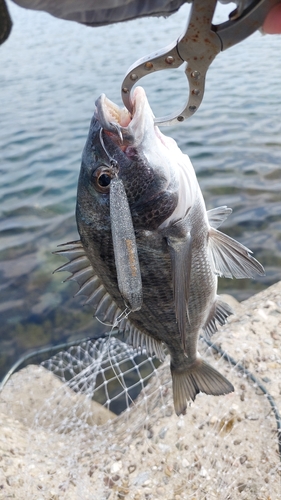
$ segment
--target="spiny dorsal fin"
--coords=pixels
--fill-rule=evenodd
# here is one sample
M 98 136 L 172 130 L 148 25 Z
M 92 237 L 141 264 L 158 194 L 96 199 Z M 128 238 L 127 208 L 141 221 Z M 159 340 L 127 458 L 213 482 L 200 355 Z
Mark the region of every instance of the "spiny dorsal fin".
M 227 318 L 235 312 L 232 309 L 227 303 L 223 301 L 218 297 L 214 303 L 210 311 L 208 318 L 203 328 L 205 334 L 208 339 L 217 331 L 217 323 L 222 326 L 227 322 Z
M 216 229 L 221 225 L 232 212 L 232 209 L 226 206 L 221 206 L 207 211 L 207 214 L 210 226 Z
M 59 245 L 63 248 L 53 253 L 66 257 L 70 261 L 58 268 L 53 272 L 61 272 L 66 271 L 71 273 L 71 276 L 64 281 L 72 280 L 78 282 L 79 288 L 75 295 L 84 295 L 86 298 L 86 303 L 93 305 L 95 316 L 99 319 L 113 324 L 121 313 L 121 311 L 107 292 L 100 279 L 95 273 L 82 245 L 81 241 L 76 241 Z
M 210 262 L 213 272 L 218 275 L 230 278 L 246 278 L 244 277 L 253 278 L 257 275 L 265 275 L 263 266 L 249 254 L 253 253 L 246 247 L 240 243 L 228 236 L 213 228 L 210 228 L 209 233 L 209 252 Z
M 160 360 L 164 360 L 165 356 L 164 348 L 163 344 L 140 331 L 131 323 L 127 316 L 122 315 L 122 312 L 113 300 L 103 285 L 100 279 L 95 273 L 89 260 L 86 255 L 81 241 L 76 241 L 59 245 L 63 248 L 53 253 L 69 258 L 69 261 L 58 268 L 53 272 L 61 272 L 66 271 L 72 274 L 64 281 L 72 280 L 78 282 L 79 288 L 75 295 L 84 295 L 86 298 L 86 303 L 91 304 L 94 308 L 95 316 L 99 319 L 112 325 L 117 326 L 120 332 L 125 331 L 126 341 L 136 349 L 145 349 L 148 355 L 156 355 Z

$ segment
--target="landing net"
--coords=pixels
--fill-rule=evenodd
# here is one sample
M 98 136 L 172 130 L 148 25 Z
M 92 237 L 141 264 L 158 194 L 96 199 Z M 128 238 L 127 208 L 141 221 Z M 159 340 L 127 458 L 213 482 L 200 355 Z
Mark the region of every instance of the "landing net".
M 168 357 L 160 367 L 157 359 L 137 352 L 113 336 L 94 341 L 87 341 L 60 352 L 39 366 L 31 365 L 13 375 L 6 385 L 1 395 L 0 409 L 11 419 L 17 419 L 14 432 L 18 433 L 14 452 L 20 465 L 14 477 L 6 468 L 6 476 L 14 479 L 13 498 L 36 500 L 86 499 L 109 500 L 124 498 L 128 500 L 233 499 L 278 500 L 280 491 L 280 466 L 277 443 L 276 422 L 266 397 L 248 377 L 202 343 L 200 349 L 205 358 L 235 385 L 235 394 L 214 398 L 200 393 L 188 408 L 185 416 L 178 417 L 174 414 Z M 244 365 L 257 354 L 254 347 L 244 355 Z M 235 350 L 238 357 L 245 348 L 242 344 Z M 5 485 L 5 494 L 10 486 Z

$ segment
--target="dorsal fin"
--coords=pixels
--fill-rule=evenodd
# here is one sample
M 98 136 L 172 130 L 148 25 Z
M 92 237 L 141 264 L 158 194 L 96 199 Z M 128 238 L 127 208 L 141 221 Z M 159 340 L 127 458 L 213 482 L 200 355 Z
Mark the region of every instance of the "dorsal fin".
M 131 345 L 136 349 L 140 349 L 142 353 L 145 348 L 146 353 L 151 356 L 155 354 L 160 361 L 164 361 L 165 357 L 164 344 L 149 336 L 142 332 L 132 325 L 128 319 L 126 321 L 127 323 L 125 328 L 125 332 L 127 335 L 126 342 Z
M 97 318 L 112 325 L 116 325 L 120 332 L 125 332 L 125 340 L 136 349 L 145 350 L 148 355 L 156 355 L 160 360 L 164 360 L 165 356 L 164 348 L 163 344 L 142 332 L 134 326 L 126 315 L 122 315 L 122 311 L 116 304 L 110 295 L 106 290 L 100 279 L 95 273 L 82 245 L 81 241 L 77 241 L 59 245 L 63 248 L 53 253 L 69 258 L 69 261 L 58 268 L 53 272 L 61 272 L 66 271 L 72 274 L 64 281 L 72 280 L 78 282 L 79 288 L 75 295 L 84 295 L 87 303 L 92 305 L 94 309 L 94 313 Z
M 249 254 L 253 253 L 246 247 L 240 243 L 228 236 L 213 228 L 210 228 L 209 233 L 209 252 L 210 262 L 213 272 L 218 275 L 230 278 L 234 277 L 237 278 L 253 278 L 257 275 L 265 275 L 263 266 Z
M 69 258 L 69 261 L 58 268 L 53 272 L 59 272 L 66 271 L 71 273 L 71 276 L 64 281 L 72 280 L 78 282 L 79 288 L 75 295 L 84 295 L 86 298 L 86 303 L 93 306 L 95 316 L 100 320 L 114 324 L 114 320 L 122 313 L 106 290 L 100 279 L 95 273 L 82 245 L 81 241 L 76 241 L 59 245 L 63 248 L 53 253 Z

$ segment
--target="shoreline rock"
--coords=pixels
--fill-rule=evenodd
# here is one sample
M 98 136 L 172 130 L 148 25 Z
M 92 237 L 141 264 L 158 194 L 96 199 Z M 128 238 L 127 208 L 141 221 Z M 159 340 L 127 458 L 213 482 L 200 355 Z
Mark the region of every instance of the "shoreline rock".
M 235 393 L 220 397 L 211 397 L 200 393 L 183 418 L 174 415 L 168 359 L 157 371 L 130 409 L 116 418 L 105 409 L 81 394 L 76 394 L 43 368 L 30 366 L 13 375 L 0 395 L 0 499 L 57 500 L 87 499 L 166 500 L 224 500 L 277 500 L 281 498 L 281 468 L 278 454 L 276 422 L 266 396 L 244 375 L 202 343 L 201 350 L 204 356 L 211 358 L 210 362 L 229 378 L 235 387 Z M 236 315 L 211 339 L 263 382 L 281 412 L 281 281 L 241 303 L 234 303 Z

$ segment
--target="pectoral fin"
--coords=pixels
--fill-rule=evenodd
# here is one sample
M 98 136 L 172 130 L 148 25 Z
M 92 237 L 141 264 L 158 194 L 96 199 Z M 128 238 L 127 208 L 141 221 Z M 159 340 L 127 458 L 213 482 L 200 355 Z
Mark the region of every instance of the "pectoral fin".
M 246 278 L 244 277 L 253 278 L 257 275 L 263 276 L 265 274 L 263 266 L 254 258 L 249 254 L 253 253 L 246 247 L 240 243 L 228 236 L 213 228 L 210 228 L 209 233 L 209 250 L 210 262 L 214 273 L 220 276 L 231 278 Z
M 188 316 L 188 305 L 190 285 L 191 263 L 191 237 L 189 232 L 184 238 L 179 238 L 171 236 L 167 238 L 171 259 L 173 283 L 173 287 L 175 304 L 175 309 L 178 326 L 181 337 L 183 348 L 185 348 L 185 341 L 186 327 Z

